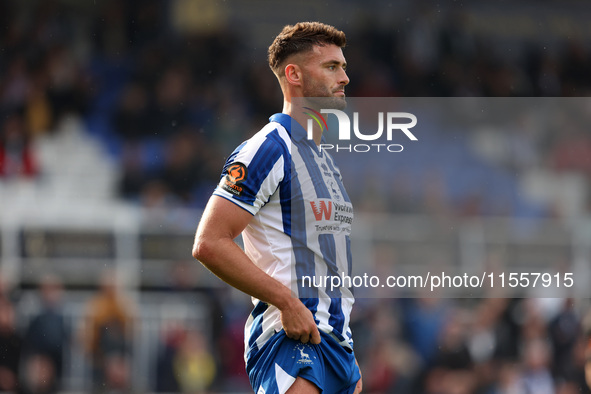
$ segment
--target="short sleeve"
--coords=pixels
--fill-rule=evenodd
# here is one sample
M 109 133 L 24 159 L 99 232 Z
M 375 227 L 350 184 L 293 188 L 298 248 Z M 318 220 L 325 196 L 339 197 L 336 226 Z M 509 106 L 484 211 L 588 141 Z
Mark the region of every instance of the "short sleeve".
M 233 202 L 254 215 L 266 204 L 277 190 L 285 175 L 286 149 L 282 141 L 272 137 L 272 133 L 259 133 L 252 138 L 239 146 L 232 154 L 225 163 L 219 183 L 213 194 L 223 197 Z

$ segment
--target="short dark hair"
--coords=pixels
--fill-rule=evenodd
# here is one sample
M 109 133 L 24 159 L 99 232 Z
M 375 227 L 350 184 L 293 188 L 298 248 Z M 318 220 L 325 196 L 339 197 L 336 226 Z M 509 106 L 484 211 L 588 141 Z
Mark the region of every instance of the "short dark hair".
M 306 52 L 311 50 L 315 44 L 321 46 L 333 44 L 342 48 L 346 46 L 346 37 L 344 33 L 332 26 L 318 22 L 301 22 L 294 25 L 286 25 L 270 46 L 268 50 L 268 59 L 270 67 L 276 75 L 280 76 L 281 72 L 281 66 L 286 59 L 293 54 Z

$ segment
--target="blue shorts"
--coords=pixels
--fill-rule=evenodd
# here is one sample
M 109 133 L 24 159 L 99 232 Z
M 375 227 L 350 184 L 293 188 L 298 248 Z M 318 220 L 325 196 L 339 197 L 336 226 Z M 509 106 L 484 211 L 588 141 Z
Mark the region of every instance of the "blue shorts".
M 288 338 L 283 329 L 268 340 L 260 350 L 250 357 L 247 363 L 247 372 L 252 386 L 256 394 L 284 394 L 293 383 L 297 376 L 307 379 L 319 387 L 321 392 L 330 394 L 337 393 L 349 394 L 354 392 L 357 383 L 361 376 L 352 351 L 341 346 L 328 334 L 321 332 L 322 342 L 317 345 L 302 342 Z

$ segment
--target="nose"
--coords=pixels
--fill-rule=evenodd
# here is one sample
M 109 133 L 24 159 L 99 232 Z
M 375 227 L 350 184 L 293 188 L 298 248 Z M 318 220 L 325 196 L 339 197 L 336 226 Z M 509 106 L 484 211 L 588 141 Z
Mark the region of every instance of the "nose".
M 341 68 L 341 72 L 339 76 L 339 84 L 344 86 L 348 84 L 349 83 L 349 79 L 345 70 Z

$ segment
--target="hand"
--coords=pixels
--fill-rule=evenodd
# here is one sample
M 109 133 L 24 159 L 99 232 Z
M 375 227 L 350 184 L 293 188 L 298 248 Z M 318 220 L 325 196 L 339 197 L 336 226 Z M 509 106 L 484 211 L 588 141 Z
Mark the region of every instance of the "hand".
M 283 328 L 288 338 L 299 340 L 303 343 L 319 344 L 321 341 L 321 337 L 311 312 L 298 298 L 292 298 L 293 301 L 288 304 L 288 306 L 280 310 L 281 314 L 281 320 Z

